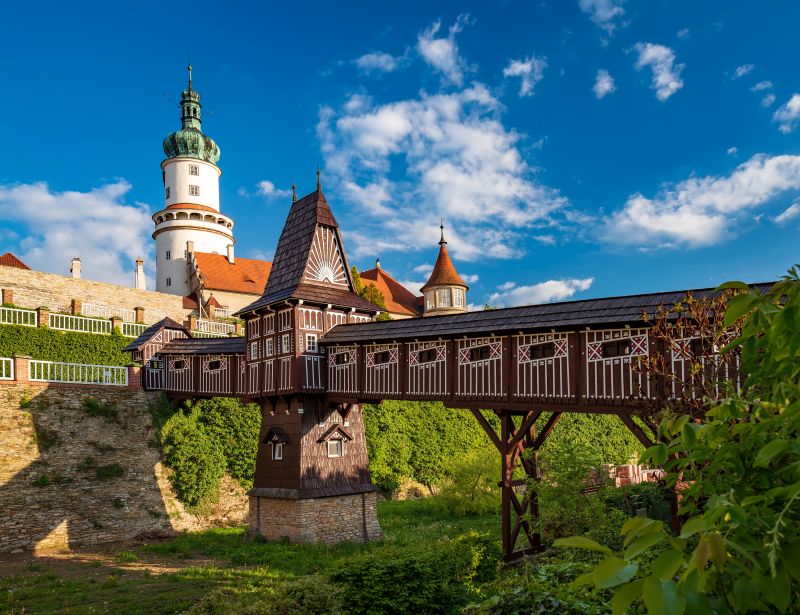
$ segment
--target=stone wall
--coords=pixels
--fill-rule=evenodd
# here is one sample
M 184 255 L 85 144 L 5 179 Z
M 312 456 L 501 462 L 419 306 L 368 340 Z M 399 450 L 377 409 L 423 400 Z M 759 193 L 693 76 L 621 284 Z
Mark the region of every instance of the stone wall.
M 160 320 L 166 315 L 178 322 L 183 322 L 189 311 L 182 308 L 182 297 L 175 295 L 144 290 L 112 284 L 4 266 L 0 266 L 0 288 L 9 289 L 13 292 L 13 302 L 18 306 L 28 308 L 47 307 L 52 311 L 66 313 L 70 311 L 72 299 L 78 299 L 85 303 L 91 303 L 112 308 L 120 307 L 130 309 L 137 307 L 145 307 L 144 322 L 151 324 Z
M 207 516 L 202 518 L 187 513 L 171 489 L 167 472 L 160 463 L 160 450 L 147 406 L 154 394 L 131 388 L 117 387 L 68 386 L 13 382 L 0 385 L 0 551 L 45 550 L 129 539 L 143 533 L 195 530 L 221 524 L 242 524 L 245 518 L 247 497 L 235 481 L 224 482 L 219 505 Z M 113 404 L 117 411 L 117 417 L 90 416 L 84 405 L 89 396 L 104 404 Z
M 331 544 L 344 541 L 363 542 L 381 538 L 382 532 L 377 517 L 377 495 L 373 492 L 309 499 L 283 499 L 251 496 L 248 518 L 249 532 L 259 534 L 270 540 L 285 538 L 295 542 L 319 542 Z

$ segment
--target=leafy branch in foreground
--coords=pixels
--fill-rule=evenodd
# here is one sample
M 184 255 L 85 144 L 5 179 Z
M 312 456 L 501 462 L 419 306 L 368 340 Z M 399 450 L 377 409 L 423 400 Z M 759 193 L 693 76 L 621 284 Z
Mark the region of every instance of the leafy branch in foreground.
M 683 483 L 681 511 L 687 518 L 679 536 L 672 535 L 661 522 L 641 517 L 629 520 L 622 529 L 624 551 L 620 554 L 580 536 L 555 541 L 557 546 L 595 551 L 603 556 L 590 571 L 573 582 L 613 590 L 612 613 L 623 614 L 632 605 L 642 603 L 650 615 L 768 612 L 798 612 L 800 581 L 800 319 L 800 278 L 796 267 L 766 295 L 737 282 L 724 285 L 719 290 L 732 289 L 741 293 L 731 299 L 720 327 L 730 327 L 744 317 L 741 333 L 722 350 L 723 354 L 741 350 L 741 369 L 746 378 L 740 395 L 731 389 L 726 399 L 710 403 L 702 423 L 695 423 L 685 414 L 672 414 L 663 420 L 658 431 L 662 441 L 645 452 L 641 461 L 664 465 L 669 484 Z

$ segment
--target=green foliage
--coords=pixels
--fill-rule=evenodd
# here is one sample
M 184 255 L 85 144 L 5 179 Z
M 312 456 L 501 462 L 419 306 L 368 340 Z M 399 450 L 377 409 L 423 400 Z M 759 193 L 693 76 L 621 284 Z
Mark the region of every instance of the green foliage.
M 98 466 L 96 469 L 96 475 L 99 480 L 108 480 L 124 476 L 125 472 L 123 467 L 118 462 L 103 466 Z
M 447 543 L 435 543 L 431 545 L 419 545 L 415 550 L 377 550 L 366 555 L 346 560 L 330 575 L 333 583 L 342 586 L 345 602 L 349 613 L 449 613 L 465 603 L 474 592 L 474 584 L 482 580 L 479 573 L 494 570 L 497 560 L 495 551 L 472 535 Z M 486 560 L 492 564 L 486 567 Z
M 452 475 L 450 480 L 445 482 L 440 495 L 434 500 L 437 505 L 450 514 L 460 516 L 484 515 L 497 512 L 500 508 L 500 491 L 497 486 L 498 476 L 498 466 L 497 453 L 489 442 L 485 446 L 467 451 L 454 461 L 451 469 Z
M 166 464 L 172 471 L 171 481 L 179 498 L 190 507 L 196 507 L 207 501 L 211 501 L 218 492 L 219 482 L 226 468 L 226 462 L 220 443 L 209 435 L 208 431 L 199 419 L 199 407 L 188 413 L 176 412 L 164 424 L 161 431 L 163 451 Z
M 63 332 L 41 327 L 37 328 L 12 325 L 0 325 L 0 356 L 11 357 L 15 354 L 28 355 L 35 359 L 60 362 L 121 366 L 127 365 L 131 362 L 130 355 L 121 351 L 131 340 L 120 335 L 116 332 L 111 335 L 102 335 L 72 332 Z
M 680 535 L 674 537 L 660 521 L 636 516 L 622 527 L 625 551 L 617 553 L 608 552 L 592 571 L 575 582 L 614 589 L 612 612 L 620 615 L 632 604 L 642 604 L 649 614 L 785 612 L 796 612 L 800 585 L 800 329 L 800 277 L 796 268 L 766 296 L 735 282 L 723 286 L 746 292 L 731 299 L 725 318 L 726 326 L 745 318 L 740 337 L 729 345 L 728 352 L 741 345 L 741 363 L 747 379 L 741 395 L 731 391 L 727 399 L 711 404 L 701 425 L 690 421 L 687 415 L 673 414 L 664 420 L 659 429 L 662 442 L 647 450 L 642 459 L 664 464 L 669 484 L 685 481 L 681 508 L 687 516 Z
M 57 444 L 60 439 L 58 433 L 54 430 L 44 427 L 38 422 L 34 421 L 35 442 L 41 451 L 43 452 L 47 451 Z
M 29 409 L 31 405 L 30 391 L 26 389 L 21 395 L 19 401 L 19 405 L 20 409 L 25 410 Z
M 121 564 L 128 563 L 133 563 L 138 561 L 139 557 L 133 551 L 127 550 L 123 550 L 118 552 L 116 556 L 116 561 Z
M 205 427 L 206 433 L 222 451 L 225 457 L 227 471 L 229 475 L 237 479 L 246 489 L 252 486 L 261 420 L 261 413 L 258 404 L 245 404 L 236 399 L 228 398 L 215 398 L 199 403 L 198 421 Z
M 620 420 L 615 415 L 575 413 L 564 413 L 540 449 L 539 457 L 546 465 L 551 457 L 566 449 L 575 451 L 587 465 L 598 467 L 603 464 L 621 465 L 636 459 L 644 449 L 640 443 Z M 544 416 L 537 421 L 537 428 L 541 428 L 548 417 Z
M 103 402 L 92 396 L 84 398 L 82 405 L 84 410 L 89 416 L 96 417 L 101 417 L 109 421 L 118 422 L 118 409 L 113 402 Z
M 374 304 L 383 310 L 387 309 L 385 303 L 385 298 L 382 292 L 372 283 L 365 286 L 356 267 L 352 265 L 351 272 L 356 293 L 362 298 Z M 378 316 L 377 320 L 381 321 L 386 320 L 391 320 L 391 316 L 385 311 Z

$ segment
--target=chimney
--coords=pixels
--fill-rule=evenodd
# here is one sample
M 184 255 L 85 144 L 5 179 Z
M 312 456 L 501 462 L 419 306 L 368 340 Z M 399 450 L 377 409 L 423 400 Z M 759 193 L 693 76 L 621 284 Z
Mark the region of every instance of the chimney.
M 376 264 L 375 262 L 376 269 L 380 270 L 381 268 L 380 261 L 379 257 L 377 258 L 376 259 Z
M 134 287 L 137 289 L 146 290 L 146 281 L 145 274 L 143 268 L 143 259 L 140 257 L 136 259 L 135 282 Z
M 71 267 L 70 271 L 73 278 L 80 279 L 81 277 L 81 261 L 79 257 L 73 257 L 71 263 Z
M 227 259 L 228 261 L 231 265 L 235 264 L 234 251 L 234 245 L 230 243 L 227 247 Z
M 186 248 L 187 254 L 187 259 L 190 259 L 191 254 L 194 252 L 194 242 L 192 241 L 187 241 L 186 245 L 187 249 Z

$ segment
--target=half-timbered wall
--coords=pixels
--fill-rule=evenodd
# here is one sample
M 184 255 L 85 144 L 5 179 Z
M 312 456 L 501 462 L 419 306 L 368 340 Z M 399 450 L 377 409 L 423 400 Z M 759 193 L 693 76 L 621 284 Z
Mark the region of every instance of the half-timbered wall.
M 231 380 L 231 374 L 233 371 L 235 357 L 230 355 L 203 355 L 198 358 L 200 366 L 199 373 L 198 392 L 206 394 L 228 394 L 232 393 Z
M 514 337 L 514 346 L 516 350 L 514 365 L 516 385 L 512 395 L 519 400 L 530 400 L 554 398 L 568 398 L 576 394 L 572 391 L 570 363 L 573 359 L 569 352 L 569 333 L 545 333 L 544 334 L 520 335 Z
M 358 393 L 357 371 L 358 365 L 357 356 L 358 354 L 356 346 L 343 346 L 330 349 L 328 356 L 328 391 L 331 393 Z
M 164 387 L 166 390 L 184 393 L 189 393 L 194 392 L 195 386 L 194 382 L 193 355 L 167 355 L 164 364 L 165 373 L 164 382 Z
M 389 344 L 387 345 L 367 345 L 364 349 L 366 360 L 365 374 L 363 390 L 366 395 L 398 395 L 402 392 L 400 382 L 400 344 Z
M 585 390 L 587 399 L 618 400 L 651 397 L 651 386 L 648 378 L 644 374 L 634 372 L 633 366 L 637 357 L 649 356 L 648 329 L 627 329 L 591 330 L 583 332 L 586 346 L 585 357 Z
M 491 337 L 456 341 L 457 375 L 455 396 L 462 398 L 476 398 L 499 397 L 505 394 L 506 385 L 504 381 L 503 338 Z
M 138 360 L 145 363 L 162 349 L 166 344 L 174 339 L 187 337 L 184 331 L 173 329 L 169 329 L 165 328 L 155 334 L 141 349 L 141 355 Z
M 407 344 L 408 368 L 407 392 L 410 398 L 434 398 L 443 397 L 448 394 L 447 348 L 445 341 L 435 342 L 416 342 Z

